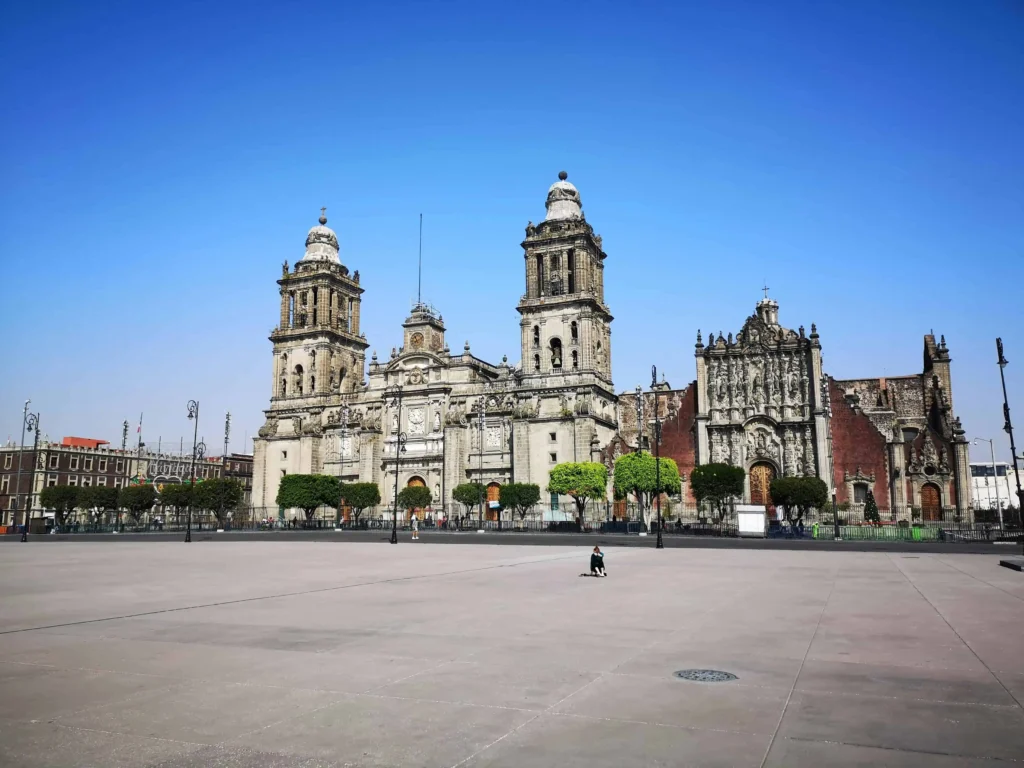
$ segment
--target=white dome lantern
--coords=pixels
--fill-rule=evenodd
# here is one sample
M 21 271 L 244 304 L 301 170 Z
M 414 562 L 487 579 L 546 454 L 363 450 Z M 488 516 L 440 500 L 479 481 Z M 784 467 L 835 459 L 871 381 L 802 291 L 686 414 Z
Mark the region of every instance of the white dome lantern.
M 339 251 L 339 243 L 335 232 L 326 226 L 327 220 L 325 213 L 326 208 L 322 208 L 319 224 L 309 230 L 306 240 L 306 252 L 300 262 L 313 261 L 330 261 L 340 264 Z
M 550 187 L 546 202 L 546 221 L 581 218 L 582 213 L 580 195 L 575 186 L 567 181 L 567 174 L 564 170 L 559 175 L 559 180 Z

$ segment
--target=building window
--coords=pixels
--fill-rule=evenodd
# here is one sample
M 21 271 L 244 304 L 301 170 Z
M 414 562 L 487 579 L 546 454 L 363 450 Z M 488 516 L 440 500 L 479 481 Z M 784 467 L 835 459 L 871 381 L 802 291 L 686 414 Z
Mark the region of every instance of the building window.
M 540 356 L 535 354 L 534 359 L 534 372 L 540 373 L 541 369 Z
M 115 478 L 114 480 L 113 487 L 116 488 L 120 488 L 122 482 L 121 478 Z
M 557 463 L 557 453 L 553 452 L 549 454 L 549 458 L 551 463 Z
M 57 469 L 59 465 L 59 454 L 54 454 L 49 457 L 49 469 Z
M 54 474 L 50 474 L 47 478 L 47 486 L 50 487 L 56 486 L 58 483 L 58 475 Z
M 85 458 L 84 463 L 84 471 L 91 472 L 93 468 L 93 460 L 90 456 L 90 458 Z
M 540 347 L 540 328 L 536 324 L 533 328 L 533 347 Z
M 287 474 L 287 470 L 282 469 L 281 472 L 281 477 L 285 477 Z
M 98 468 L 100 472 L 107 472 L 107 459 L 99 459 Z
M 106 487 L 107 483 L 107 479 L 104 475 L 96 478 L 96 485 L 102 487 Z
M 0 479 L 0 493 L 4 494 L 8 494 L 9 482 L 9 476 L 5 476 Z
M 69 463 L 69 469 L 72 471 L 77 471 L 79 468 L 79 456 L 71 456 Z
M 549 434 L 549 438 L 551 442 L 556 442 L 557 438 L 557 433 L 555 432 L 550 432 Z
M 78 476 L 74 475 L 70 475 L 68 479 L 68 485 L 74 487 L 78 487 Z
M 120 459 L 116 460 L 115 471 L 118 473 L 123 473 L 124 469 L 124 460 Z
M 567 253 L 567 271 L 568 293 L 572 294 L 576 292 L 575 281 L 575 255 L 573 249 L 569 249 Z
M 864 504 L 867 502 L 868 486 L 866 483 L 855 483 L 853 487 L 854 495 L 854 503 L 859 504 Z
M 13 458 L 11 453 L 7 453 L 4 457 L 4 469 L 11 469 L 12 465 L 12 458 Z
M 545 282 L 544 271 L 544 257 L 541 255 L 537 255 L 536 258 L 537 282 L 537 293 L 538 297 L 544 296 L 544 286 Z
M 281 452 L 281 456 L 282 460 L 286 460 L 288 458 L 288 454 L 286 450 L 282 450 Z
M 559 497 L 557 493 L 550 493 L 549 501 L 551 510 L 556 511 L 559 507 Z
M 233 466 L 234 471 L 239 471 L 239 463 L 234 461 Z
M 88 476 L 82 476 L 80 485 L 83 487 L 89 487 L 93 484 L 91 483 L 92 478 Z
M 571 354 L 572 366 L 572 370 L 578 370 L 578 350 L 573 350 Z
M 571 342 L 574 344 L 578 344 L 578 326 L 576 321 L 572 321 L 570 325 Z
M 902 437 L 903 441 L 908 443 L 913 442 L 916 438 L 918 434 L 918 430 L 911 428 L 904 428 L 902 431 Z

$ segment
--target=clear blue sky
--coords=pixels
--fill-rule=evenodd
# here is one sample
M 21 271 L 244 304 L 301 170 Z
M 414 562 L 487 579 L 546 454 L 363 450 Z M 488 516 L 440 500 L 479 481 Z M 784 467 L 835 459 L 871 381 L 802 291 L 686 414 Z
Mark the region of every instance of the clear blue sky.
M 999 457 L 1008 459 L 993 338 L 1003 336 L 1020 442 L 1024 440 L 1024 6 L 1019 0 L 828 3 L 756 2 L 575 3 L 7 3 L 0 35 L 4 119 L 0 125 L 0 247 L 4 326 L 0 437 L 19 439 L 21 403 L 30 396 L 51 438 L 72 434 L 119 440 L 121 422 L 145 412 L 144 437 L 150 445 L 187 435 L 186 400 L 200 398 L 206 442 L 219 447 L 225 410 L 234 413 L 233 450 L 258 428 L 271 391 L 269 331 L 277 320 L 280 263 L 297 260 L 322 205 L 340 238 L 343 262 L 363 275 L 363 330 L 386 359 L 416 291 L 417 215 L 424 213 L 425 296 L 443 312 L 453 349 L 469 338 L 475 355 L 519 360 L 517 301 L 523 288 L 521 240 L 526 221 L 543 219 L 545 191 L 563 168 L 580 190 L 588 219 L 604 237 L 616 388 L 647 384 L 652 362 L 678 387 L 693 379 L 695 330 L 738 331 L 767 280 L 786 326 L 818 324 L 828 372 L 839 377 L 919 373 L 924 332 L 945 333 L 953 358 L 955 405 L 970 435 L 1000 438 Z

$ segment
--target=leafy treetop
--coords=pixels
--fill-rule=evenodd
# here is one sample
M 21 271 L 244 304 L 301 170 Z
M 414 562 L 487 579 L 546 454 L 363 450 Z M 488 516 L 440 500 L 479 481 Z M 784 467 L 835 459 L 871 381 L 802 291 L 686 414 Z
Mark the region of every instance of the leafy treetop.
M 743 495 L 745 472 L 741 467 L 736 467 L 722 463 L 712 463 L 695 467 L 692 471 L 690 477 L 690 487 L 699 505 L 708 504 L 713 510 L 717 510 L 720 519 L 725 515 L 725 503 L 731 498 Z
M 588 500 L 604 498 L 607 491 L 607 469 L 603 464 L 594 462 L 568 462 L 556 466 L 550 470 L 548 492 L 571 496 L 576 504 L 578 517 L 583 517 Z
M 502 507 L 519 514 L 521 519 L 525 517 L 526 513 L 540 500 L 540 488 L 537 484 L 519 483 L 510 483 L 500 487 L 499 494 L 499 501 Z

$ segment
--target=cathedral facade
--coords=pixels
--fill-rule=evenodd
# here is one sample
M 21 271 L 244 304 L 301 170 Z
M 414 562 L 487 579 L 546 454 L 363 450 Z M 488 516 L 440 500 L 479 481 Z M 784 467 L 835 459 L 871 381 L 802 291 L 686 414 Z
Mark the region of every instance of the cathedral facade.
M 663 381 L 648 392 L 616 394 L 612 383 L 611 313 L 604 300 L 604 245 L 584 216 L 579 193 L 563 172 L 548 191 L 544 221 L 528 224 L 522 246 L 525 290 L 519 301 L 521 352 L 519 364 L 486 362 L 472 354 L 469 342 L 452 352 L 441 313 L 418 302 L 402 325 L 401 341 L 384 361 L 374 352 L 367 364 L 368 341 L 360 329 L 361 277 L 341 263 L 337 236 L 323 215 L 307 235 L 305 255 L 290 270 L 286 261 L 280 274 L 280 320 L 271 335 L 273 392 L 254 450 L 253 505 L 265 514 L 275 513 L 279 479 L 289 473 L 321 473 L 379 485 L 385 506 L 403 486 L 430 487 L 435 506 L 453 504 L 452 490 L 460 483 L 481 482 L 493 502 L 505 482 L 535 483 L 545 489 L 551 467 L 566 461 L 603 461 L 611 469 L 617 456 L 650 441 L 655 411 L 663 424 L 661 454 L 676 459 L 683 482 L 683 500 L 693 502 L 687 479 L 696 465 L 720 461 L 745 469 L 744 502 L 770 504 L 770 481 L 781 476 L 820 477 L 842 504 L 863 505 L 871 493 L 881 509 L 915 508 L 922 520 L 942 520 L 950 513 L 970 514 L 970 480 L 967 441 L 953 407 L 950 355 L 944 338 L 925 335 L 921 371 L 906 376 L 837 380 L 823 370 L 821 339 L 814 324 L 794 330 L 780 324 L 778 303 L 765 294 L 737 333 L 697 335 L 694 382 L 678 391 Z M 565 507 L 568 500 L 545 496 L 540 506 Z
M 259 509 L 273 510 L 280 478 L 290 473 L 323 473 L 341 477 L 346 482 L 376 482 L 381 488 L 383 505 L 391 504 L 396 488 L 419 484 L 431 489 L 435 505 L 452 503 L 452 488 L 463 482 L 482 482 L 493 501 L 502 483 L 533 482 L 545 489 L 550 469 L 560 462 L 597 460 L 616 430 L 616 398 L 611 378 L 611 313 L 604 301 L 604 253 L 601 239 L 584 217 L 579 193 L 563 172 L 549 190 L 544 221 L 528 225 L 523 243 L 525 287 L 517 308 L 520 315 L 521 364 L 491 363 L 472 355 L 469 341 L 452 353 L 442 315 L 427 304 L 416 304 L 402 326 L 402 340 L 383 361 L 374 354 L 365 366 L 366 339 L 359 326 L 361 294 L 359 275 L 341 264 L 337 237 L 324 218 L 307 235 L 305 256 L 290 270 L 285 262 L 280 280 L 280 321 L 272 333 L 274 386 L 265 422 L 255 442 L 253 505 Z M 554 506 L 566 500 L 544 498 Z

